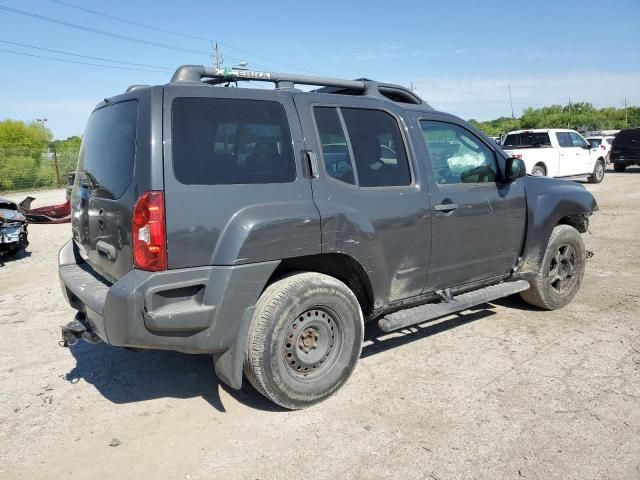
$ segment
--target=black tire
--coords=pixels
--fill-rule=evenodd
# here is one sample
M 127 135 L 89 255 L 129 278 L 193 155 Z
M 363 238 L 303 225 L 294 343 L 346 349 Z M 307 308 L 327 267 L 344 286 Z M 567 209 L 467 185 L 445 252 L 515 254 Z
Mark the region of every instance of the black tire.
M 605 173 L 605 163 L 603 159 L 598 159 L 595 164 L 593 172 L 588 178 L 589 183 L 601 183 L 604 177 Z
M 539 165 L 535 165 L 532 170 L 531 173 L 531 175 L 536 176 L 546 176 L 546 170 L 543 166 Z
M 626 164 L 620 163 L 613 163 L 613 167 L 615 172 L 621 173 L 625 171 L 627 166 Z
M 364 323 L 361 308 L 353 292 L 342 282 L 330 276 L 313 272 L 304 272 L 289 276 L 270 285 L 258 300 L 249 334 L 243 372 L 254 388 L 276 404 L 289 409 L 301 409 L 322 401 L 337 391 L 347 380 L 353 371 L 361 353 L 364 331 Z
M 576 229 L 568 225 L 558 225 L 552 231 L 542 263 L 536 276 L 530 281 L 531 285 L 530 289 L 520 293 L 521 298 L 528 303 L 543 309 L 552 310 L 562 308 L 571 302 L 579 290 L 584 274 L 586 259 L 586 252 L 581 235 Z

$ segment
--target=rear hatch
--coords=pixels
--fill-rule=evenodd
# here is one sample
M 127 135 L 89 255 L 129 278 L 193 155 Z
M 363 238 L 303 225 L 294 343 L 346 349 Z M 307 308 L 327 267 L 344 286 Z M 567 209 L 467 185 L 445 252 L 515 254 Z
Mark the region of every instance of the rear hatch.
M 621 130 L 615 137 L 612 144 L 610 156 L 611 160 L 623 160 L 640 161 L 640 128 L 636 128 L 630 129 Z
M 138 197 L 150 187 L 149 107 L 149 91 L 127 94 L 99 105 L 91 115 L 85 130 L 78 160 L 78 164 L 71 196 L 73 238 L 80 254 L 96 272 L 111 282 L 115 282 L 133 268 L 132 247 L 132 211 Z

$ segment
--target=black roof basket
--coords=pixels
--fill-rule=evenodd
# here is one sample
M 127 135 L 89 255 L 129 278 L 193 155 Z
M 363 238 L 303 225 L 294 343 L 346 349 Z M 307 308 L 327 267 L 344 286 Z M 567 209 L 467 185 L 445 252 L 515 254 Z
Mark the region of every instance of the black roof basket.
M 283 73 L 265 72 L 239 69 L 207 67 L 195 65 L 185 65 L 178 68 L 171 79 L 171 84 L 197 83 L 218 84 L 241 81 L 257 81 L 274 83 L 277 89 L 290 89 L 298 85 L 307 85 L 323 87 L 314 91 L 320 93 L 328 93 L 352 95 L 367 95 L 403 103 L 427 105 L 422 99 L 408 88 L 394 84 L 381 83 L 366 79 L 349 80 L 336 78 Z

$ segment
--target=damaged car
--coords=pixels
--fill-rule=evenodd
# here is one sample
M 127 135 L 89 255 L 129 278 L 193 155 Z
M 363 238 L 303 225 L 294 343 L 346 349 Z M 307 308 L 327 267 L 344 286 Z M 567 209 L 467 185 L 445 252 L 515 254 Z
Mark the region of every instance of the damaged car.
M 14 254 L 28 246 L 27 218 L 20 212 L 16 203 L 8 199 L 0 197 L 0 253 L 5 254 Z

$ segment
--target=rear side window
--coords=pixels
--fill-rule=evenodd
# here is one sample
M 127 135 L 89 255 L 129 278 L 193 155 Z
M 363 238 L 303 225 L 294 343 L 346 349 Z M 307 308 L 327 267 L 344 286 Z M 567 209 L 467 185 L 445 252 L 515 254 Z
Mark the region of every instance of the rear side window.
M 640 146 L 640 128 L 636 128 L 634 129 L 626 129 L 622 130 L 615 136 L 614 141 L 616 147 L 629 147 L 633 146 L 636 147 Z
M 405 186 L 411 184 L 411 176 L 406 153 L 397 122 L 393 117 L 384 111 L 363 109 L 344 108 L 340 110 L 343 115 L 352 148 L 356 166 L 359 185 L 365 187 L 396 186 Z
M 411 184 L 411 175 L 406 152 L 397 121 L 389 114 L 380 110 L 325 107 L 315 107 L 314 112 L 326 170 L 330 176 L 347 183 L 368 187 L 406 186 Z M 343 120 L 347 133 L 344 133 Z
M 115 199 L 121 197 L 132 181 L 136 150 L 136 125 L 138 106 L 138 102 L 133 100 L 107 106 L 94 111 L 87 124 L 84 134 L 78 159 L 76 181 L 91 187 L 93 196 Z
M 508 134 L 502 146 L 505 149 L 525 148 L 546 147 L 552 146 L 547 132 L 521 132 L 523 133 Z
M 229 184 L 286 183 L 295 180 L 296 171 L 290 131 L 284 107 L 279 102 L 257 100 L 184 97 L 174 99 L 172 117 L 172 150 L 174 174 L 182 184 L 203 184 L 208 185 Z
M 344 133 L 337 109 L 328 107 L 319 107 L 314 109 L 315 116 L 322 152 L 325 168 L 329 176 L 344 182 L 351 184 L 355 184 L 353 169 L 346 137 Z

